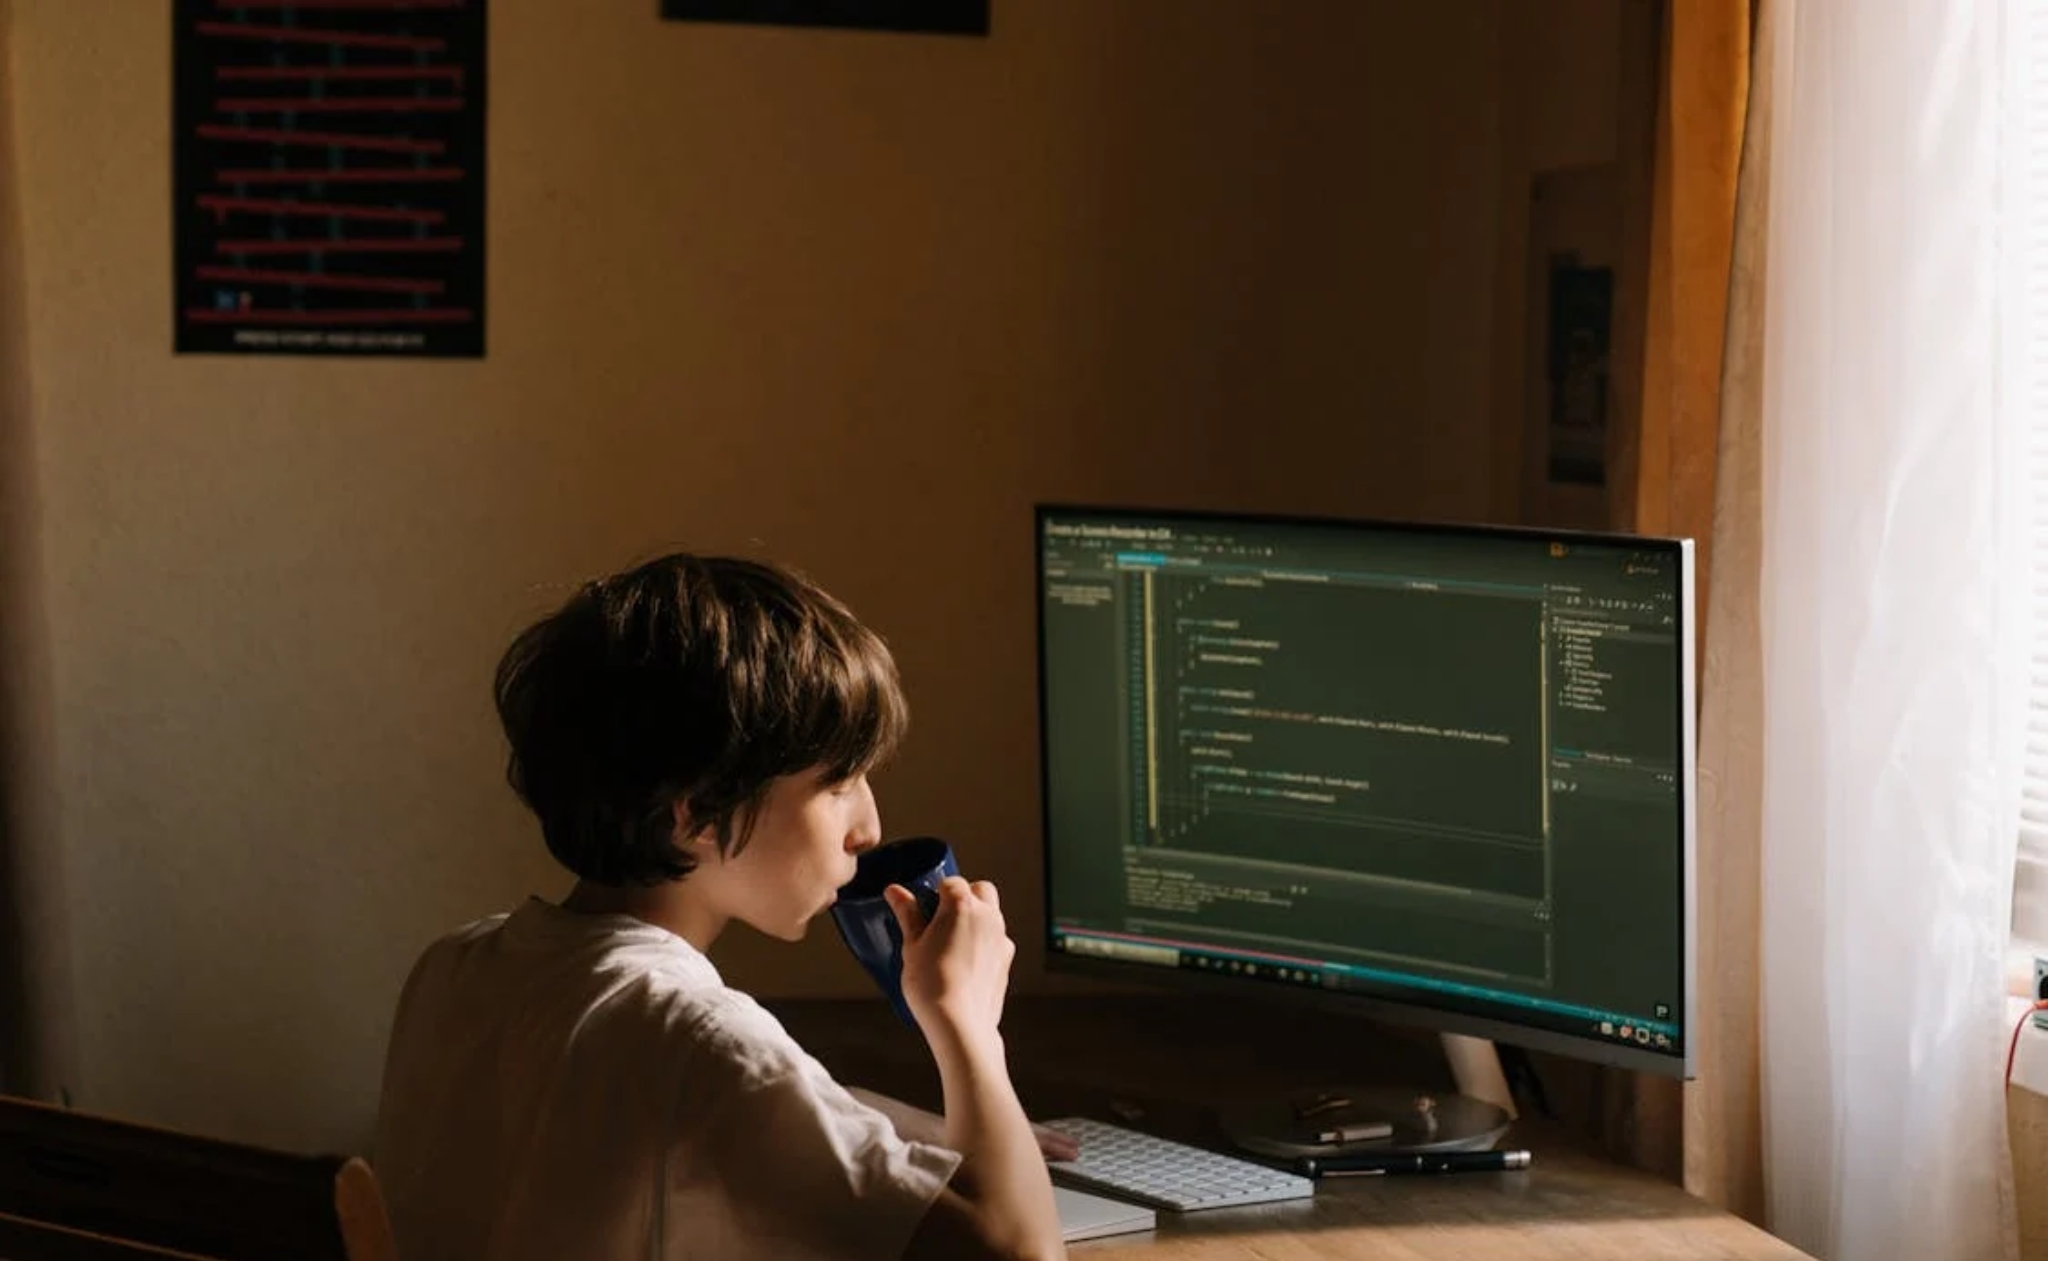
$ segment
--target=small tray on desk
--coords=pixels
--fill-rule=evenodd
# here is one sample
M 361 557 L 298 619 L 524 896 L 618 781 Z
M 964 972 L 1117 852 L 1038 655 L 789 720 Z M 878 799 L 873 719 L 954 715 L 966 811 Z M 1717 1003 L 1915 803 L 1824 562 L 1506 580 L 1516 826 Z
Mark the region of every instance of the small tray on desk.
M 1156 1227 L 1157 1214 L 1154 1209 L 1092 1194 L 1075 1188 L 1055 1185 L 1054 1192 L 1065 1241 L 1069 1243 L 1152 1230 Z

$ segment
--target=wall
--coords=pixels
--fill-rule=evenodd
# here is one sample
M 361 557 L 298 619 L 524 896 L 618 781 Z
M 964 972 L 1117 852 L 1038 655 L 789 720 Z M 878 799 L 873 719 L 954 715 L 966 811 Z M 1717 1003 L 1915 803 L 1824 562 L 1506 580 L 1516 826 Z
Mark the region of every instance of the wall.
M 669 546 L 735 550 L 799 562 L 881 628 L 897 647 L 917 713 L 912 744 L 878 785 L 889 830 L 948 833 L 1022 926 L 1039 915 L 1029 505 L 1047 498 L 1457 518 L 1488 514 L 1500 149 L 1500 0 L 1416 6 L 1337 0 L 1000 0 L 996 39 L 958 41 L 657 24 L 653 4 L 493 3 L 489 359 L 475 364 L 171 357 L 167 22 L 162 6 L 125 0 L 14 0 L 12 19 L 41 599 L 50 641 L 52 843 L 66 862 L 77 1041 L 64 1078 L 87 1105 L 265 1142 L 352 1147 L 366 1140 L 390 1004 L 411 957 L 438 930 L 563 885 L 503 784 L 486 680 L 503 643 L 578 578 Z M 862 993 L 865 984 L 822 926 L 795 950 L 734 936 L 720 958 L 734 982 L 768 993 Z M 1028 930 L 1019 988 L 1044 984 Z

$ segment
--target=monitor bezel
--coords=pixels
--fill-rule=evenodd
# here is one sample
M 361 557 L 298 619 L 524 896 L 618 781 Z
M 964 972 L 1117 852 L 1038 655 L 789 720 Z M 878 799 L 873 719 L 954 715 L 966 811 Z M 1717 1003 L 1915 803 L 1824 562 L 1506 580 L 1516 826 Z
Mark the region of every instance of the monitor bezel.
M 1035 505 L 1033 535 L 1036 670 L 1042 898 L 1040 936 L 1047 971 L 1188 992 L 1301 1005 L 1445 1032 L 1465 1034 L 1594 1063 L 1690 1081 L 1697 1067 L 1697 692 L 1695 559 L 1693 539 L 1531 526 L 1042 502 Z M 1075 954 L 1055 948 L 1052 882 L 1051 791 L 1046 676 L 1045 542 L 1047 521 L 1064 514 L 1109 519 L 1289 526 L 1632 547 L 1664 551 L 1679 560 L 1680 644 L 1680 767 L 1682 972 L 1678 1007 L 1684 1017 L 1677 1051 L 1664 1052 L 1434 1005 L 1418 995 L 1348 991 L 1342 993 Z

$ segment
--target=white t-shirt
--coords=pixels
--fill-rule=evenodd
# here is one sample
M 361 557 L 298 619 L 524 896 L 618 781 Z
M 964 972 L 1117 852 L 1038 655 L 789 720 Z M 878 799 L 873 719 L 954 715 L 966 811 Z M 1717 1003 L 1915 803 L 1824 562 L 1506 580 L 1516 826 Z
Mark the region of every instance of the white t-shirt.
M 753 999 L 724 985 L 712 962 L 680 937 L 625 915 L 583 915 L 532 898 L 517 911 L 469 924 L 431 946 L 416 965 L 400 1001 L 385 1070 L 374 1163 L 388 1203 L 401 1256 L 439 1261 L 680 1261 L 685 1258 L 896 1258 L 961 1159 L 949 1149 L 900 1139 L 888 1118 L 853 1098 Z

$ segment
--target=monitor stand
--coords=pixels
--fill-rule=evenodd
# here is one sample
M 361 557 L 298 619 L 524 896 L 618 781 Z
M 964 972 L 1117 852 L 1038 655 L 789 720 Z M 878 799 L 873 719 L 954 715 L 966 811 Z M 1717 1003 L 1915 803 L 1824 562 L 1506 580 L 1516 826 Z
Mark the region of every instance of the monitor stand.
M 1492 1043 L 1464 1035 L 1443 1034 L 1443 1043 L 1458 1089 L 1448 1093 L 1362 1085 L 1311 1088 L 1277 1099 L 1256 1100 L 1223 1110 L 1218 1119 L 1233 1141 L 1250 1152 L 1289 1159 L 1363 1151 L 1418 1152 L 1490 1149 L 1514 1120 L 1513 1106 Z

